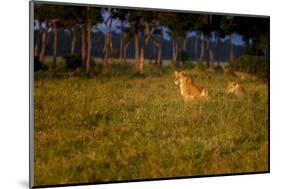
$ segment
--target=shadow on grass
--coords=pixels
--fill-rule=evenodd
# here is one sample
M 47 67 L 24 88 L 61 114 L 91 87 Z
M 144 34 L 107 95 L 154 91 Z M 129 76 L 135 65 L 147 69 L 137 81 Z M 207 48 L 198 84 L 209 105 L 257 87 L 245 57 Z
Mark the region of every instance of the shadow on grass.
M 61 68 L 57 70 L 56 74 L 55 75 L 51 75 L 48 70 L 40 70 L 35 72 L 34 74 L 34 78 L 35 80 L 46 79 L 67 79 L 71 77 L 77 77 L 81 79 L 102 78 L 108 79 L 109 78 L 115 77 L 136 78 L 159 77 L 172 73 L 175 69 L 176 68 L 172 65 L 168 65 L 164 66 L 161 68 L 157 68 L 155 65 L 147 64 L 144 67 L 144 73 L 139 73 L 136 68 L 137 67 L 133 64 L 128 63 L 125 63 L 121 64 L 110 64 L 107 70 L 103 68 L 102 64 L 95 64 L 90 73 L 86 73 L 84 69 L 78 68 L 74 70 L 64 69 Z

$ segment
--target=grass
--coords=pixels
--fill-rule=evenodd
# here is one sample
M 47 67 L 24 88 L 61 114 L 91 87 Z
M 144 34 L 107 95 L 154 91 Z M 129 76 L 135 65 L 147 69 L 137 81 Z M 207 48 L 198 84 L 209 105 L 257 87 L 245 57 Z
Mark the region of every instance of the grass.
M 207 100 L 199 100 L 184 104 L 178 87 L 173 83 L 174 79 L 173 68 L 167 67 L 161 71 L 154 70 L 152 66 L 146 65 L 145 71 L 146 75 L 141 77 L 135 74 L 130 74 L 126 68 L 118 69 L 116 65 L 111 68 L 109 75 L 101 75 L 95 78 L 76 77 L 69 75 L 61 79 L 43 79 L 35 75 L 35 167 L 35 185 L 78 183 L 139 179 L 219 174 L 268 171 L 268 86 L 262 82 L 238 81 L 248 92 L 244 97 L 229 95 L 224 92 L 228 81 L 236 79 L 222 74 L 206 73 L 195 69 L 186 71 L 195 77 L 196 82 L 210 91 L 211 98 Z M 126 73 L 122 74 L 123 69 Z

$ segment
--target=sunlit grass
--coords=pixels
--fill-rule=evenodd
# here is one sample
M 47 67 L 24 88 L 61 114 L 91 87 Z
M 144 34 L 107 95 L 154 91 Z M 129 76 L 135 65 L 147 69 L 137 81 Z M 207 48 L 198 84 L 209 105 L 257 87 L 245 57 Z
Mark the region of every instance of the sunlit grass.
M 147 74 L 143 78 L 133 74 L 128 75 L 117 72 L 111 76 L 105 76 L 101 75 L 95 78 L 71 77 L 63 79 L 35 79 L 35 185 L 47 184 L 89 182 L 185 176 L 268 171 L 268 106 L 267 85 L 261 82 L 251 82 L 247 81 L 239 82 L 246 90 L 247 94 L 243 97 L 227 95 L 224 91 L 228 81 L 236 79 L 222 74 L 207 73 L 196 70 L 186 71 L 194 76 L 196 82 L 210 91 L 211 98 L 192 102 L 184 104 L 178 88 L 174 83 L 173 67 L 160 72 L 147 66 L 145 70 Z

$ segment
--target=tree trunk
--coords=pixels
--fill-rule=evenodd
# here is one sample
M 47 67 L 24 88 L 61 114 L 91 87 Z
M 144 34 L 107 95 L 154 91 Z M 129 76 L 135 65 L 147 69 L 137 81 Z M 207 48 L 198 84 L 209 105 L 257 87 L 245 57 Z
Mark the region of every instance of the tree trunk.
M 162 67 L 162 45 L 160 44 L 158 51 L 158 56 L 157 63 L 157 67 L 160 68 Z
M 194 48 L 194 59 L 196 60 L 198 57 L 198 37 L 199 39 L 198 34 L 196 34 Z
M 88 20 L 87 27 L 87 53 L 86 68 L 86 73 L 89 74 L 91 70 L 91 49 L 92 45 L 91 34 L 91 20 Z
M 230 56 L 229 54 L 230 58 L 229 56 L 229 62 L 232 63 L 233 63 L 234 59 L 233 49 L 232 38 L 232 34 L 230 34 L 229 39 L 230 37 L 229 42 L 229 46 Z
M 142 75 L 144 72 L 144 54 L 145 42 L 143 41 L 141 45 L 140 52 L 140 62 L 139 67 L 139 71 Z
M 124 55 L 123 57 L 124 53 L 124 36 L 125 38 L 123 30 L 124 25 L 123 27 L 123 21 L 121 21 L 121 26 L 120 31 L 121 29 L 120 40 L 120 49 L 119 62 L 122 63 L 124 62 Z
M 109 22 L 110 22 L 108 26 L 106 22 L 106 29 L 105 36 L 104 40 L 105 39 L 103 52 L 104 54 L 103 61 L 103 65 L 105 69 L 106 73 L 108 70 L 109 61 L 108 61 L 111 45 L 111 33 L 110 35 L 111 30 L 112 19 L 111 16 Z
M 162 47 L 161 42 L 158 47 L 158 50 L 157 53 L 158 51 L 157 56 L 157 62 L 156 66 L 159 68 L 163 67 L 162 66 Z
M 213 43 L 209 42 L 209 49 L 210 63 L 212 65 L 214 65 L 214 54 L 212 46 L 212 44 Z M 210 39 L 209 41 L 211 41 Z
M 57 37 L 58 39 L 57 26 L 55 21 L 53 24 L 54 39 L 53 46 L 53 63 L 51 67 L 51 74 L 54 76 L 56 73 L 56 68 L 57 52 L 57 45 L 58 41 Z
M 134 32 L 134 40 L 135 54 L 135 60 L 136 68 L 138 69 L 140 63 L 139 50 L 139 43 L 138 36 L 138 32 Z
M 85 35 L 86 37 L 85 30 L 85 26 L 83 23 L 81 30 L 81 64 L 84 69 L 85 69 L 86 53 L 86 42 Z
M 173 50 L 172 55 L 172 64 L 176 65 L 177 63 L 178 48 L 178 45 L 176 39 L 173 39 L 172 42 L 172 52 Z
M 206 64 L 208 69 L 210 66 L 210 34 L 209 34 L 206 39 L 206 43 L 207 57 Z
M 250 42 L 248 38 L 247 38 L 243 41 L 245 41 L 245 44 L 246 54 L 250 54 L 251 53 L 250 46 Z
M 71 36 L 71 50 L 70 54 L 73 55 L 74 55 L 75 51 L 76 39 L 76 29 L 75 25 L 72 29 Z
M 205 38 L 203 34 L 203 38 L 201 42 L 201 48 L 200 59 L 201 64 L 202 63 L 204 59 L 205 49 Z
M 217 39 L 216 48 L 216 53 L 215 54 L 218 64 L 220 64 L 221 60 L 220 50 L 221 42 L 220 33 L 218 32 L 216 37 L 217 37 L 216 41 Z
M 152 64 L 157 65 L 157 58 L 158 52 L 158 48 L 155 41 L 153 41 L 153 54 L 149 61 L 149 64 Z M 152 62 L 151 58 L 152 60 L 154 57 L 154 62 Z
M 154 54 L 153 52 L 154 58 L 154 62 L 150 62 L 153 64 L 156 65 L 158 64 L 157 60 L 158 62 L 158 47 L 157 46 L 153 46 L 155 47 L 153 48 L 154 50 Z
M 189 53 L 188 52 L 188 41 L 189 43 L 188 33 L 187 35 L 184 39 L 183 44 L 183 48 L 182 48 L 185 54 Z
M 210 64 L 213 65 L 214 63 L 214 55 L 211 47 L 210 46 L 209 50 Z
M 34 49 L 34 54 L 37 58 L 38 57 L 40 56 L 40 52 L 39 50 L 40 48 L 41 50 L 40 45 L 42 45 L 41 42 L 40 38 L 41 40 L 42 30 L 41 23 L 39 20 L 39 30 L 38 35 Z
M 41 48 L 39 57 L 39 61 L 43 64 L 45 63 L 45 52 L 48 39 L 48 32 L 47 34 L 48 28 L 45 28 L 42 33 L 42 37 Z
M 161 60 L 162 56 L 162 46 L 161 42 L 156 42 L 158 41 L 153 40 L 153 44 L 156 50 L 155 63 L 155 65 L 159 68 L 161 68 L 162 64 L 162 58 Z
M 109 63 L 108 61 L 109 53 L 109 44 L 110 46 L 109 36 L 107 35 L 105 36 L 105 40 L 104 44 L 105 42 L 104 46 L 105 44 L 103 51 L 103 57 L 104 55 L 103 60 L 103 66 L 105 70 L 105 72 L 107 72 Z
M 207 50 L 208 48 L 207 55 L 207 67 L 210 67 L 210 64 L 213 64 L 213 54 L 211 46 L 211 31 L 208 31 L 207 42 Z M 208 15 L 208 25 L 212 25 L 212 17 L 213 19 L 212 15 Z
M 129 45 L 129 42 L 128 42 L 124 45 L 123 58 L 123 62 L 126 63 L 127 53 L 127 49 Z

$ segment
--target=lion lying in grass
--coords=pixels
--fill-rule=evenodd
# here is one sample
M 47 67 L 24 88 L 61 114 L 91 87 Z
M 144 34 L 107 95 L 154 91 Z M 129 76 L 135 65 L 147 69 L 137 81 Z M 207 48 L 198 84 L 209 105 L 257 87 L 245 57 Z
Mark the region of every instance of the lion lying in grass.
M 208 91 L 205 89 L 201 88 L 195 84 L 191 77 L 187 76 L 185 73 L 186 72 L 179 72 L 175 71 L 175 81 L 174 81 L 176 85 L 179 85 L 181 94 L 182 95 L 185 102 L 188 101 L 192 100 L 196 98 L 201 98 L 208 97 Z
M 222 65 L 221 66 L 224 71 L 224 73 L 232 75 L 240 79 L 241 80 L 256 81 L 258 78 L 254 75 L 248 73 L 237 71 L 232 71 L 229 67 L 229 65 L 224 64 Z
M 257 77 L 253 75 L 247 73 L 235 71 L 234 73 L 236 77 L 237 77 L 241 80 L 243 80 L 256 81 L 257 79 Z
M 238 95 L 244 95 L 246 93 L 244 88 L 236 82 L 229 82 L 227 86 L 226 92 L 228 93 L 232 93 Z

